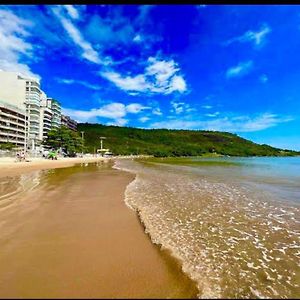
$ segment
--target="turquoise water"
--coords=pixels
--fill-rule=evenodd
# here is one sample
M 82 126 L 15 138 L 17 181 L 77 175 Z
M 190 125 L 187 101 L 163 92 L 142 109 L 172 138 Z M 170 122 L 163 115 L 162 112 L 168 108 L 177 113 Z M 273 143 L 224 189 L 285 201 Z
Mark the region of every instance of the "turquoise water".
M 237 163 L 237 166 L 220 167 L 214 166 L 205 168 L 201 167 L 196 167 L 199 173 L 207 176 L 211 176 L 228 181 L 238 182 L 242 184 L 252 185 L 257 188 L 274 194 L 274 199 L 281 200 L 285 200 L 300 203 L 300 157 L 262 157 L 240 158 L 223 157 L 221 158 L 192 158 L 193 161 L 220 161 Z M 230 171 L 230 176 L 227 175 Z
M 116 167 L 136 174 L 136 178 L 126 189 L 126 204 L 138 213 L 153 243 L 169 250 L 182 264 L 182 268 L 196 283 L 201 298 L 300 298 L 300 157 L 274 158 L 239 158 L 223 157 L 219 158 L 150 159 L 142 161 L 124 160 L 117 161 Z

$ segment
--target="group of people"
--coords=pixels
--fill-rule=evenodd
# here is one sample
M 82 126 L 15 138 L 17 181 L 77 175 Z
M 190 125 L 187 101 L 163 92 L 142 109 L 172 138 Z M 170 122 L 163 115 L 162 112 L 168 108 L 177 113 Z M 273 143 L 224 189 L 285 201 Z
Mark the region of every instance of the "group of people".
M 16 161 L 19 162 L 26 161 L 26 159 L 25 152 L 23 151 L 19 151 L 21 152 L 17 152 L 16 157 Z
M 50 151 L 46 150 L 48 151 L 44 151 L 43 156 L 44 158 L 48 159 L 57 160 L 57 152 L 53 150 Z M 16 162 L 19 162 L 26 161 L 26 156 L 25 151 L 20 151 L 16 153 Z

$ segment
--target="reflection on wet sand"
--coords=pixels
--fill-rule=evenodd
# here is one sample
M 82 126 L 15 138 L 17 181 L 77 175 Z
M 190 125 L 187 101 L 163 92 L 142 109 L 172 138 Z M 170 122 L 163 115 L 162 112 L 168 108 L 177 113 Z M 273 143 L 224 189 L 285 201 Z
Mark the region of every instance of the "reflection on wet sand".
M 193 282 L 181 272 L 180 267 L 168 254 L 159 250 L 144 233 L 137 216 L 124 205 L 123 198 L 126 185 L 135 178 L 130 174 L 111 169 L 111 164 L 98 162 L 90 165 L 83 164 L 68 168 L 34 172 L 14 177 L 5 177 L 0 180 L 0 284 L 0 297 L 27 298 L 33 297 L 50 298 L 90 297 L 95 298 L 160 298 L 196 297 L 197 291 Z

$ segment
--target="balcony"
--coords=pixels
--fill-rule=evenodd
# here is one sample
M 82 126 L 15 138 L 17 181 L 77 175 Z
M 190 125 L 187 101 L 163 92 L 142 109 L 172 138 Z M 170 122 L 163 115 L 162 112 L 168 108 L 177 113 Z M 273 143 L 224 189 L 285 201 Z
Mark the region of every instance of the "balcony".
M 40 109 L 37 107 L 30 107 L 29 112 L 31 114 L 40 115 Z
M 26 104 L 32 106 L 30 105 L 34 105 L 40 107 L 40 98 L 38 97 L 29 96 L 28 98 L 27 96 L 26 103 Z
M 24 117 L 21 117 L 14 114 L 10 114 L 3 111 L 0 111 L 0 116 L 4 116 L 8 118 L 13 118 L 21 121 L 25 121 L 25 114 Z
M 4 125 L 0 123 L 0 127 L 1 129 L 5 129 L 8 134 L 12 131 L 15 132 L 15 131 L 18 132 L 23 133 L 21 134 L 25 133 L 25 129 L 24 128 L 20 128 L 8 126 Z
M 15 144 L 22 145 L 24 145 L 24 141 L 20 140 L 12 139 L 8 139 L 8 142 Z M 7 142 L 7 138 L 4 138 L 0 137 L 0 142 L 5 142 L 5 143 Z
M 1 131 L 0 136 L 2 136 L 2 138 L 10 139 L 13 138 L 19 138 L 23 139 L 25 138 L 25 134 L 11 133 L 6 133 L 2 132 Z
M 0 120 L 5 123 L 10 123 L 8 124 L 13 125 L 21 127 L 25 127 L 25 119 L 23 122 L 19 121 L 6 118 L 1 118 Z

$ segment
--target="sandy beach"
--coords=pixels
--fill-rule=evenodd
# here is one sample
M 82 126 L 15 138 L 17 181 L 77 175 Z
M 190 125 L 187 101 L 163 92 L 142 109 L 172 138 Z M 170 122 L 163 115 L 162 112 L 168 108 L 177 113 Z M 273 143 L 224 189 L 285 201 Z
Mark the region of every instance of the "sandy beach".
M 27 158 L 27 161 L 23 162 L 16 162 L 14 158 L 8 157 L 0 158 L 0 178 L 4 176 L 12 176 L 30 172 L 38 170 L 47 169 L 51 169 L 69 167 L 79 163 L 87 163 L 103 161 L 109 161 L 110 159 L 102 157 L 86 157 L 64 158 L 61 157 L 56 160 L 50 160 L 43 158 Z
M 32 162 L 18 163 L 0 162 L 0 275 L 0 298 L 180 298 L 188 298 L 195 297 L 197 293 L 195 286 L 181 271 L 180 267 L 174 259 L 151 243 L 135 213 L 124 204 L 124 194 L 126 187 L 135 177 L 131 174 L 110 168 L 113 163 L 97 159 L 97 163 L 90 165 L 85 164 L 69 167 L 77 163 L 95 162 L 95 158 L 84 159 L 63 159 L 56 161 L 37 160 Z

